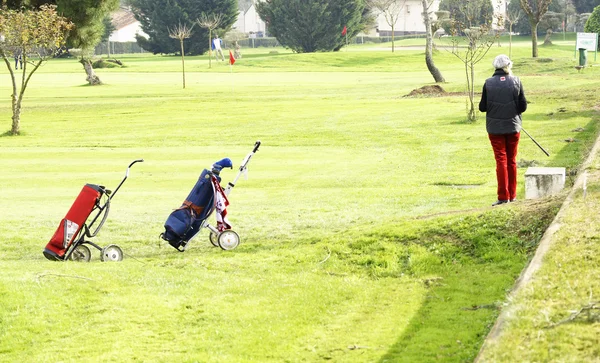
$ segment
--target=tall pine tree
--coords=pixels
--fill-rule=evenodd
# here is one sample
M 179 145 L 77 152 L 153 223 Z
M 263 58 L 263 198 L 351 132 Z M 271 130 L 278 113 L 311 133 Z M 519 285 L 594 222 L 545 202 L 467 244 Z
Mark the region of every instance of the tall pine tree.
M 363 12 L 365 5 L 365 0 L 271 0 L 257 3 L 257 10 L 261 18 L 267 25 L 268 32 L 277 38 L 280 44 L 297 52 L 309 52 L 338 50 L 345 44 L 346 35 L 341 34 L 345 26 L 347 30 L 347 37 L 351 38 L 364 28 L 365 23 L 369 21 L 367 14 Z
M 155 54 L 171 54 L 180 52 L 181 47 L 178 40 L 169 37 L 169 30 L 181 24 L 192 26 L 202 13 L 209 14 L 222 14 L 222 20 L 220 24 L 221 33 L 229 30 L 236 20 L 238 15 L 238 9 L 237 0 L 130 0 L 136 17 L 140 21 L 142 30 L 148 35 L 148 39 L 138 35 L 137 42 L 141 47 Z M 208 30 L 200 27 L 195 27 L 192 35 L 186 42 L 185 50 L 188 55 L 204 54 L 208 49 Z

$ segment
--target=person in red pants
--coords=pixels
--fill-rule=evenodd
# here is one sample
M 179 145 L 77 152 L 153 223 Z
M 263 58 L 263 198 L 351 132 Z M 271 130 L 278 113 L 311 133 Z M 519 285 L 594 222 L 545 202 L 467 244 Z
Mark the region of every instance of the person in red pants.
M 496 161 L 497 191 L 497 199 L 491 206 L 495 206 L 515 201 L 517 185 L 517 171 L 516 158 L 522 122 L 521 114 L 527 110 L 527 102 L 520 79 L 512 74 L 512 62 L 507 55 L 501 54 L 496 57 L 492 63 L 495 69 L 493 76 L 487 79 L 483 87 L 482 95 L 479 105 L 479 110 L 486 113 L 486 127 Z

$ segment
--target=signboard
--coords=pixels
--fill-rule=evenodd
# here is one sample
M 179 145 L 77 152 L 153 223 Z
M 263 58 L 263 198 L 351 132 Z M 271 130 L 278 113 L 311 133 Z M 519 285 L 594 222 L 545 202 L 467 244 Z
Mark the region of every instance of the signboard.
M 575 49 L 575 57 L 579 49 L 585 49 L 588 51 L 594 51 L 594 60 L 596 61 L 597 57 L 598 41 L 598 33 L 579 33 L 578 31 Z
M 597 50 L 598 42 L 598 34 L 594 33 L 577 33 L 576 48 L 576 50 L 583 48 L 588 50 L 589 51 L 595 51 Z

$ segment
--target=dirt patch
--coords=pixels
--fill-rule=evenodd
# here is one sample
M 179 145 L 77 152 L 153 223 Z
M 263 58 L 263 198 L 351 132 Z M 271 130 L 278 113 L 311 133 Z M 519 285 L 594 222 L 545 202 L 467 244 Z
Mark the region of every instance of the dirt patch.
M 441 86 L 437 85 L 427 85 L 429 86 L 424 86 L 420 88 L 412 90 L 409 94 L 405 95 L 405 97 L 424 96 L 431 97 L 440 96 L 444 96 L 448 94 Z

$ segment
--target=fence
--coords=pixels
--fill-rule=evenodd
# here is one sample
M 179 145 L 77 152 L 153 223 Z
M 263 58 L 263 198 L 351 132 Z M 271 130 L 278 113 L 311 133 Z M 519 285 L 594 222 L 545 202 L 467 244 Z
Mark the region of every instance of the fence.
M 110 50 L 110 54 L 120 54 L 143 53 L 149 53 L 143 49 L 135 42 L 112 42 L 108 43 L 104 42 L 96 46 L 94 54 L 97 55 L 104 55 L 108 53 L 108 44 L 110 44 L 111 49 Z
M 280 46 L 280 44 L 275 37 L 258 37 L 256 38 L 249 38 L 238 40 L 238 44 L 243 48 L 276 47 Z M 110 54 L 121 54 L 144 53 L 148 53 L 135 42 L 110 42 Z M 391 42 L 392 38 L 391 35 L 381 36 L 365 36 L 359 35 L 348 39 L 348 44 L 359 44 L 380 43 Z M 394 39 L 397 41 L 402 39 L 421 38 L 425 37 L 425 35 L 421 33 L 412 33 L 414 34 L 395 35 Z M 98 45 L 95 49 L 95 55 L 103 55 L 107 54 L 108 48 L 108 44 L 105 42 Z M 224 49 L 234 48 L 232 41 L 224 40 L 223 45 Z

